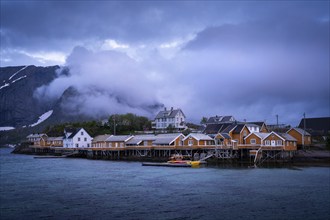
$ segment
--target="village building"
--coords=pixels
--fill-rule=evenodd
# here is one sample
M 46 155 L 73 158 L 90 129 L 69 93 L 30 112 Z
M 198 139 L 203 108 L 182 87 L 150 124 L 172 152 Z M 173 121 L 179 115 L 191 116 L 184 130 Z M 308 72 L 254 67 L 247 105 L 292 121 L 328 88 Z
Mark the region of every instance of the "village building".
M 152 146 L 153 142 L 154 141 L 156 140 L 156 136 L 154 135 L 137 135 L 135 136 L 126 142 L 126 146 Z
M 31 142 L 33 145 L 38 146 L 46 146 L 47 134 L 41 133 L 42 134 L 36 133 L 38 134 L 31 134 L 26 137 L 30 143 Z
M 228 132 L 232 139 L 232 140 L 236 141 L 238 145 L 245 144 L 245 140 L 244 139 L 247 135 L 251 133 L 245 124 L 238 124 L 232 129 Z
M 250 126 L 247 127 L 249 128 L 250 132 L 261 132 L 265 133 L 269 132 L 269 131 L 265 122 L 247 122 L 244 124 L 251 125 L 252 125 L 252 126 L 250 130 Z M 256 130 L 260 130 L 258 131 L 253 130 L 253 126 L 255 127 L 256 126 L 260 127 Z
M 307 132 L 300 128 L 292 128 L 286 133 L 288 134 L 295 138 L 297 141 L 297 145 L 300 146 L 310 146 L 311 144 L 311 137 L 310 133 Z
M 199 133 L 190 133 L 190 134 L 186 136 L 183 140 L 183 145 L 186 146 L 206 146 L 215 145 L 214 140 L 214 139 L 207 135 Z
M 131 135 L 115 135 L 117 136 L 112 135 L 106 139 L 106 147 L 115 148 L 124 148 L 127 142 L 133 138 L 135 136 Z
M 185 137 L 183 134 L 179 133 L 170 133 L 166 134 L 160 134 L 156 135 L 156 139 L 153 142 L 153 146 L 182 146 L 183 144 L 183 140 Z
M 52 147 L 63 147 L 63 137 L 61 136 L 59 137 L 47 137 L 46 140 L 46 145 Z
M 207 125 L 210 124 L 216 124 L 233 123 L 235 122 L 235 118 L 232 116 L 219 116 L 215 115 L 217 116 L 211 117 L 209 118 L 205 124 Z
M 228 147 L 232 146 L 232 140 L 229 134 L 227 133 L 219 133 L 215 135 L 210 135 L 208 136 L 213 137 L 216 146 L 221 146 Z
M 290 135 L 285 133 L 280 133 L 272 132 L 268 133 L 254 132 L 255 133 L 251 133 L 247 136 L 245 138 L 246 147 L 251 149 L 255 148 L 264 147 L 274 147 L 272 148 L 280 147 L 281 149 L 288 150 L 296 150 L 297 142 L 297 140 Z
M 111 135 L 106 134 L 104 135 L 99 135 L 93 138 L 92 143 L 92 147 L 95 148 L 104 148 L 108 147 L 106 145 L 107 142 L 106 141 Z
M 79 128 L 81 129 L 71 130 L 66 130 L 64 131 L 63 146 L 65 148 L 90 148 L 92 143 L 92 138 L 84 128 Z
M 173 106 L 171 109 L 167 110 L 166 108 L 162 111 L 159 112 L 152 123 L 152 128 L 155 129 L 159 130 L 170 129 L 184 129 L 186 128 L 185 121 L 186 116 L 185 115 L 181 109 L 173 109 Z

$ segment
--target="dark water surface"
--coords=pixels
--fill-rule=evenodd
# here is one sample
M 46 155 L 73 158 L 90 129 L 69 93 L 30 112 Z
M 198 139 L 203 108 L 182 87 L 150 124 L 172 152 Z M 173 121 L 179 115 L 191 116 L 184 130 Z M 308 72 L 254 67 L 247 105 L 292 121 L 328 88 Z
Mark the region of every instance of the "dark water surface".
M 144 167 L 139 162 L 124 162 L 61 158 L 57 159 L 36 159 L 28 155 L 16 155 L 10 154 L 10 149 L 0 148 L 0 219 L 147 219 L 294 219 L 330 219 L 330 168 L 326 167 L 255 169 L 227 169 L 213 167 L 197 168 Z

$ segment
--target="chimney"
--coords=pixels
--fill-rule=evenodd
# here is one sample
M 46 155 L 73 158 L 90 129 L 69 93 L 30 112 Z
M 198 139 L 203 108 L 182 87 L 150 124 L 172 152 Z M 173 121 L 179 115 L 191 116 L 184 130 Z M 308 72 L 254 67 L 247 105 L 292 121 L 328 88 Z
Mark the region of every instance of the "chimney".
M 171 107 L 171 111 L 173 111 L 173 107 Z
M 164 111 L 167 111 L 167 109 L 168 108 L 164 107 Z

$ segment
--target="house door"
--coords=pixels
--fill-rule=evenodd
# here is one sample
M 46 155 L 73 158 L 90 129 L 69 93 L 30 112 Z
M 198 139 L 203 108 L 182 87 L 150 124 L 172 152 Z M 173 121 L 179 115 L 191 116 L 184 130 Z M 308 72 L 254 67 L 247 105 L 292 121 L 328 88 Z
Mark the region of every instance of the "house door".
M 276 141 L 275 140 L 271 140 L 271 146 L 276 146 Z

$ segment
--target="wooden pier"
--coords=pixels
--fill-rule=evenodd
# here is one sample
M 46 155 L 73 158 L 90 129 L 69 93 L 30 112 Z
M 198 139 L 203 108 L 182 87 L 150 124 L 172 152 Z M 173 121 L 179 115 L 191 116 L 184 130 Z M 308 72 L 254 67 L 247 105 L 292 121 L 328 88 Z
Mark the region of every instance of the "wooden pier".
M 258 147 L 254 146 L 250 147 L 243 146 L 239 146 L 235 148 L 222 146 L 210 145 L 205 146 L 134 146 L 112 147 L 99 148 L 95 147 L 87 148 L 71 148 L 30 146 L 33 153 L 43 155 L 54 155 L 72 157 L 79 157 L 91 159 L 122 160 L 162 161 L 166 161 L 171 155 L 183 155 L 192 160 L 206 160 L 213 158 L 219 161 L 223 161 L 235 159 L 239 160 L 244 159 L 250 159 L 251 163 L 255 164 L 259 164 L 268 159 L 277 159 L 292 158 L 294 151 L 286 151 L 281 147 Z

